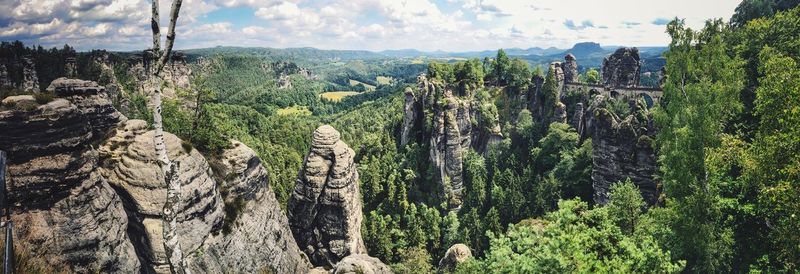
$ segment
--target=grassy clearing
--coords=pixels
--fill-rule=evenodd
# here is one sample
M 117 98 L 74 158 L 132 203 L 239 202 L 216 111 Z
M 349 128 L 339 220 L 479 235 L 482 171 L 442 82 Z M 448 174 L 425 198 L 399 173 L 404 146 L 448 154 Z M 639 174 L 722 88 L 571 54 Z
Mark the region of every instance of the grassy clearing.
M 367 91 L 373 91 L 377 88 L 373 85 L 371 85 L 357 80 L 351 79 L 349 79 L 349 83 L 351 86 L 355 86 L 359 84 L 363 84 Z
M 328 92 L 322 93 L 319 95 L 326 99 L 338 102 L 339 101 L 341 101 L 343 97 L 350 96 L 360 94 L 359 92 L 351 91 L 337 91 L 333 92 Z
M 382 76 L 378 76 L 377 75 L 376 80 L 379 84 L 388 85 L 390 84 L 393 79 L 390 77 Z
M 291 106 L 293 107 L 289 107 L 278 109 L 276 114 L 285 116 L 292 115 L 296 115 L 305 116 L 310 115 L 313 113 L 305 106 Z

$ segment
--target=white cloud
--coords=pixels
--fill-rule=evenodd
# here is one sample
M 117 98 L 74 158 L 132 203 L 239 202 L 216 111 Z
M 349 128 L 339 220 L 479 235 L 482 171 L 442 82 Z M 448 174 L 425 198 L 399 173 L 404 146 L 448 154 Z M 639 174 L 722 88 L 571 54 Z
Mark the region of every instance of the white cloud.
M 292 0 L 184 0 L 179 21 L 177 47 L 186 48 L 222 45 L 289 47 L 311 46 L 321 48 L 378 50 L 408 48 L 463 51 L 515 47 L 568 47 L 577 42 L 592 41 L 607 45 L 664 45 L 669 41 L 662 23 L 676 16 L 684 18 L 690 27 L 700 27 L 707 18 L 729 18 L 740 0 L 716 0 L 712 1 L 678 0 L 669 1 L 657 0 L 526 0 Z M 126 50 L 141 49 L 150 45 L 149 21 L 151 0 L 0 0 L 0 39 L 5 41 L 18 39 L 47 46 L 69 43 L 81 49 L 96 47 Z M 249 21 L 225 22 L 217 18 L 211 21 L 209 14 L 218 9 L 247 7 Z M 160 0 L 162 28 L 166 28 L 171 0 Z

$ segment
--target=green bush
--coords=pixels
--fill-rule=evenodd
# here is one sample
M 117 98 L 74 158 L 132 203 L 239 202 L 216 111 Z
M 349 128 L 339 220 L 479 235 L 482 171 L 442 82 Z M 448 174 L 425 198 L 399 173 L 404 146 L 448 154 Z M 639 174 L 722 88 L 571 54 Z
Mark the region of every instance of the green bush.
M 39 93 L 34 93 L 33 96 L 38 104 L 42 105 L 51 102 L 54 98 L 54 94 L 49 92 L 41 92 Z

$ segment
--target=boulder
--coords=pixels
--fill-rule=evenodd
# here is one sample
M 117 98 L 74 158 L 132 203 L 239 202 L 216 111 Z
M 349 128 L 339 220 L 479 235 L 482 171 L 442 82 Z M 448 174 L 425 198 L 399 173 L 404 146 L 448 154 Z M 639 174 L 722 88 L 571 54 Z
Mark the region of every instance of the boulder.
M 638 86 L 640 79 L 640 60 L 638 48 L 627 48 L 623 47 L 618 49 L 612 54 L 603 60 L 601 71 L 604 85 L 611 87 L 623 87 Z
M 340 139 L 340 133 L 328 125 L 322 125 L 313 132 L 311 148 L 304 162 L 288 205 L 288 218 L 293 235 L 299 246 L 310 258 L 311 262 L 316 266 L 333 266 L 342 259 L 352 254 L 365 254 L 366 250 L 361 236 L 362 208 L 358 173 L 353 159 L 355 152 Z
M 443 258 L 439 261 L 438 268 L 439 273 L 448 273 L 454 271 L 458 265 L 462 263 L 473 256 L 469 247 L 463 244 L 455 244 L 448 249 L 445 254 Z
M 333 267 L 331 274 L 384 274 L 393 273 L 391 269 L 381 261 L 379 259 L 363 254 L 354 254 L 343 259 Z

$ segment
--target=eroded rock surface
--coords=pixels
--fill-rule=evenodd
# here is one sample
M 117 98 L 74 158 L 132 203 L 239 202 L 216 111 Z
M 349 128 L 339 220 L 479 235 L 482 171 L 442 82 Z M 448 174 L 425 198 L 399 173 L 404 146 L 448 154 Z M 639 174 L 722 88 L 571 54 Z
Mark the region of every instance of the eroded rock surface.
M 352 254 L 363 254 L 367 252 L 361 237 L 362 205 L 357 170 L 353 159 L 355 152 L 340 139 L 340 133 L 327 124 L 316 129 L 313 134 L 310 152 L 305 159 L 287 208 L 290 226 L 295 239 L 300 247 L 309 257 L 311 262 L 317 266 L 332 266 L 344 258 Z
M 134 273 L 139 271 L 140 265 L 126 230 L 128 223 L 122 202 L 98 170 L 98 152 L 93 148 L 117 123 L 126 119 L 113 109 L 102 87 L 93 82 L 61 78 L 54 81 L 51 89 L 57 97 L 49 103 L 19 108 L 0 110 L 0 149 L 8 152 L 8 181 L 15 225 L 15 241 L 29 249 L 33 257 L 43 260 L 45 264 L 67 266 L 70 271 L 78 273 L 102 272 L 107 273 Z
M 168 263 L 164 252 L 162 211 L 166 196 L 166 186 L 163 173 L 156 159 L 153 141 L 155 131 L 150 131 L 145 121 L 139 120 L 130 120 L 118 129 L 115 134 L 99 149 L 103 157 L 102 170 L 111 185 L 115 187 L 125 203 L 131 225 L 129 233 L 137 246 L 137 250 L 144 267 L 162 273 L 168 272 Z M 197 150 L 184 146 L 179 138 L 172 134 L 164 132 L 164 137 L 170 161 L 179 162 L 178 179 L 181 183 L 181 211 L 178 215 L 178 234 L 184 254 L 190 254 L 198 249 L 211 232 L 220 228 L 224 217 L 223 204 L 208 164 L 205 159 Z
M 631 102 L 632 114 L 622 119 L 618 117 L 611 111 L 601 106 L 595 107 L 592 125 L 592 142 L 593 146 L 592 155 L 593 164 L 591 177 L 594 191 L 594 201 L 598 204 L 606 204 L 609 200 L 609 194 L 611 185 L 629 178 L 639 189 L 645 201 L 649 206 L 658 203 L 659 190 L 654 178 L 657 167 L 656 157 L 652 143 L 656 133 L 651 116 L 647 110 L 642 100 Z M 594 104 L 602 103 L 602 98 L 596 98 Z
M 623 48 L 618 49 L 611 55 L 604 59 L 601 70 L 604 84 L 611 87 L 621 87 L 638 86 L 640 79 L 640 60 L 638 48 Z

